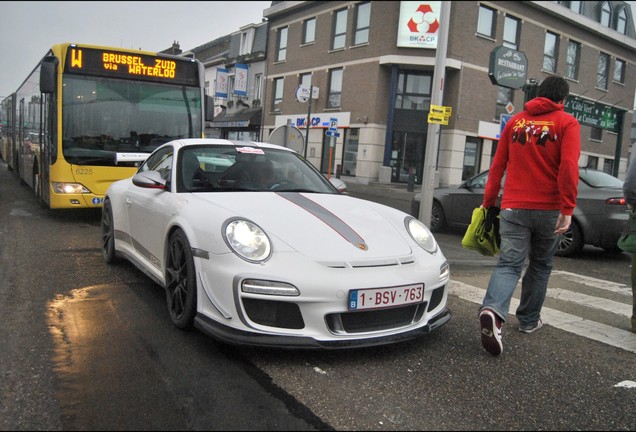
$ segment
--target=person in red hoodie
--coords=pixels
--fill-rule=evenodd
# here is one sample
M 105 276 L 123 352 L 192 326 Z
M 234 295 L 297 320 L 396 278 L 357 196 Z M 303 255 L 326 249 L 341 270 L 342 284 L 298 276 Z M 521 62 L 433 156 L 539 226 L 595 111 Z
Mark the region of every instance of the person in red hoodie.
M 516 312 L 520 332 L 531 333 L 542 327 L 541 312 L 560 236 L 569 229 L 578 191 L 580 144 L 580 123 L 571 115 L 564 112 L 564 102 L 569 93 L 569 83 L 561 77 L 551 76 L 543 80 L 538 89 L 538 96 L 525 104 L 524 111 L 512 117 L 503 129 L 489 173 L 482 205 L 493 215 L 499 210 L 499 227 L 501 240 L 499 260 L 492 273 L 479 313 L 482 347 L 491 354 L 500 355 L 503 351 L 501 328 L 507 318 L 511 299 L 524 268 L 524 264 L 529 261 L 522 280 L 520 302 Z M 497 209 L 497 199 L 505 173 L 505 182 L 500 205 Z

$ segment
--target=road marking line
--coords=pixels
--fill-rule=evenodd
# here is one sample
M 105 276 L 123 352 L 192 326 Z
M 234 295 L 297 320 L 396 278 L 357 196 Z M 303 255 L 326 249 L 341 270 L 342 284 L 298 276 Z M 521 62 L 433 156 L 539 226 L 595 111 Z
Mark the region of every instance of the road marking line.
M 584 319 L 578 316 L 558 311 L 550 308 L 544 307 L 542 310 L 541 315 L 543 322 L 559 329 L 566 331 L 619 348 L 636 353 L 636 334 L 600 323 Z M 463 299 L 477 304 L 481 304 L 485 294 L 485 290 L 459 281 L 451 280 L 449 284 L 449 293 Z M 513 316 L 519 303 L 518 299 L 512 298 L 509 311 Z
M 576 283 L 589 286 L 596 288 L 631 296 L 631 287 L 624 284 L 608 281 L 591 277 L 560 270 L 553 270 L 551 274 Z
M 549 287 L 547 293 L 547 297 L 582 305 L 594 309 L 601 310 L 627 317 L 631 317 L 632 313 L 632 305 L 618 302 L 585 294 L 574 292 L 570 290 Z

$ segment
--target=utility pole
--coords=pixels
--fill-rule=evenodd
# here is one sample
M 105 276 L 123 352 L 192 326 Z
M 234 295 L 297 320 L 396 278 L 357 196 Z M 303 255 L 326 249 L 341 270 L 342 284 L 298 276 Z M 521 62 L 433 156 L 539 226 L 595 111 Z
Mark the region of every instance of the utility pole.
M 309 140 L 309 135 L 311 119 L 311 108 L 312 102 L 313 86 L 310 80 L 309 90 L 308 109 L 306 125 L 306 136 L 303 156 L 304 156 L 305 160 L 307 156 L 307 151 Z
M 441 127 L 439 124 L 429 123 L 428 128 L 423 171 L 419 218 L 426 226 L 430 227 L 433 198 L 433 192 L 435 185 L 435 176 L 437 165 L 437 157 L 439 146 L 439 135 Z M 431 105 L 443 105 L 443 93 L 445 74 L 449 27 L 449 18 L 452 1 L 441 1 L 439 37 L 437 45 L 431 97 Z

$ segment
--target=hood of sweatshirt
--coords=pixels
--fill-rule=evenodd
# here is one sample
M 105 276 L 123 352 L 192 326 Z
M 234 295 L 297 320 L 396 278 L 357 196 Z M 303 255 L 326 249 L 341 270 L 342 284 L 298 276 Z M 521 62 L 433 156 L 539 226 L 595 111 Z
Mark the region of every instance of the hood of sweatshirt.
M 555 111 L 564 110 L 564 105 L 556 103 L 549 99 L 544 97 L 537 97 L 532 99 L 525 104 L 525 109 L 529 114 L 534 115 L 538 115 L 547 113 Z

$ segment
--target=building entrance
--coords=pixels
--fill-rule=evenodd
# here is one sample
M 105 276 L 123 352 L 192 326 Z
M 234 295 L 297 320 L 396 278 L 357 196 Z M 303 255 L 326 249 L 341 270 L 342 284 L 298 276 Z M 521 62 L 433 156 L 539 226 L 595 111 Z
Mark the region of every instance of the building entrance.
M 408 183 L 409 179 L 409 174 L 415 174 L 415 184 L 421 184 L 423 166 L 426 143 L 426 133 L 414 131 L 410 132 L 404 131 L 395 131 L 393 136 L 390 165 L 392 169 L 392 182 L 403 183 Z

